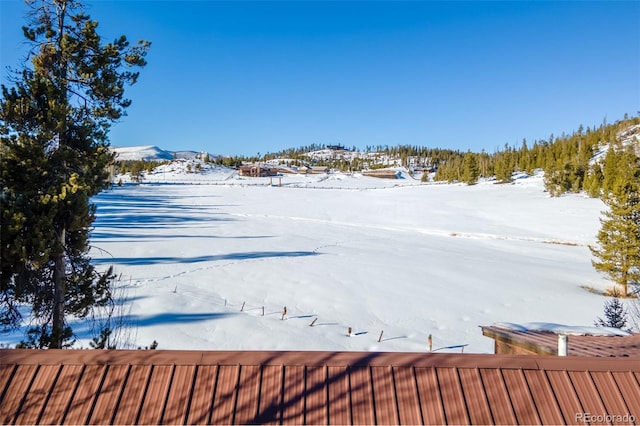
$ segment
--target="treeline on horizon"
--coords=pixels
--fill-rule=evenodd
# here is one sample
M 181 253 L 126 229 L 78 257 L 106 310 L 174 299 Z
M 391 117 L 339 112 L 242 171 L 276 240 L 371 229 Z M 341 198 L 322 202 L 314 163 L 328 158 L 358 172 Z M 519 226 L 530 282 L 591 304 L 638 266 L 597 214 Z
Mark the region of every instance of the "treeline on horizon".
M 551 194 L 556 196 L 568 192 L 578 192 L 585 190 L 591 197 L 598 197 L 603 189 L 613 179 L 616 172 L 613 155 L 622 151 L 619 138 L 621 133 L 633 126 L 640 124 L 640 117 L 626 117 L 612 124 L 604 123 L 598 127 L 584 129 L 582 125 L 573 134 L 556 137 L 552 134 L 547 140 L 536 141 L 530 147 L 524 139 L 520 148 L 507 146 L 503 149 L 494 153 L 452 152 L 449 157 L 436 165 L 437 171 L 434 177 L 436 181 L 475 183 L 481 177 L 494 177 L 500 182 L 510 182 L 513 173 L 520 172 L 531 174 L 538 168 L 545 171 L 545 187 Z M 592 158 L 606 146 L 610 147 L 603 161 L 591 162 Z M 640 147 L 635 146 L 635 155 L 640 155 Z M 608 171 L 608 178 L 604 176 L 606 167 Z
M 452 150 L 408 145 L 367 147 L 365 152 L 378 154 L 387 158 L 398 159 L 400 166 L 407 167 L 414 166 L 429 170 L 435 170 L 434 181 L 459 182 L 474 184 L 482 177 L 486 178 L 493 177 L 498 181 L 504 183 L 510 182 L 514 173 L 520 172 L 532 175 L 537 168 L 545 171 L 545 187 L 554 197 L 568 192 L 586 191 L 591 197 L 599 197 L 603 191 L 611 186 L 617 175 L 615 156 L 623 150 L 619 138 L 620 134 L 632 126 L 640 124 L 640 116 L 630 117 L 626 114 L 623 119 L 611 124 L 604 122 L 599 126 L 593 128 L 581 126 L 572 134 L 555 137 L 552 133 L 547 140 L 534 141 L 530 147 L 525 139 L 519 147 L 507 146 L 493 153 Z M 305 161 L 309 160 L 307 153 L 323 149 L 325 145 L 311 145 L 265 155 L 264 160 L 283 158 Z M 343 170 L 360 170 L 365 167 L 374 168 L 380 164 L 371 165 L 367 159 L 355 158 L 350 161 L 342 159 L 319 160 L 320 165 L 330 165 Z M 592 158 L 605 146 L 610 147 L 603 161 L 591 162 Z M 640 156 L 640 146 L 628 148 L 634 151 L 634 155 Z M 426 181 L 429 177 L 425 172 L 421 178 Z
M 612 157 L 609 161 L 591 162 L 592 158 L 605 146 L 615 147 L 620 133 L 634 125 L 640 124 L 640 116 L 630 117 L 626 115 L 623 119 L 611 124 L 603 122 L 599 127 L 580 127 L 570 135 L 555 136 L 551 134 L 547 140 L 536 140 L 530 145 L 524 139 L 519 147 L 507 145 L 493 153 L 454 150 L 445 148 L 430 148 L 425 146 L 407 145 L 390 146 L 386 145 L 367 146 L 363 152 L 368 155 L 348 158 L 339 155 L 334 158 L 312 159 L 308 154 L 327 148 L 324 144 L 313 144 L 262 155 L 248 156 L 211 157 L 207 154 L 200 158 L 203 162 L 238 168 L 243 164 L 286 159 L 288 165 L 312 165 L 325 166 L 342 171 L 357 171 L 394 166 L 402 166 L 411 169 L 434 171 L 433 180 L 440 182 L 461 182 L 473 185 L 481 178 L 495 177 L 498 182 L 509 183 L 514 173 L 520 172 L 532 175 L 537 168 L 545 171 L 545 188 L 554 196 L 569 192 L 586 191 L 591 197 L 599 197 L 603 189 L 607 188 L 615 177 L 616 170 Z M 159 164 L 170 162 L 140 161 L 117 161 L 115 167 L 116 173 L 130 173 L 138 176 L 144 171 L 150 172 Z M 429 173 L 422 173 L 423 182 L 430 178 Z M 354 152 L 358 150 L 355 146 L 344 150 Z M 200 171 L 197 164 L 193 171 Z

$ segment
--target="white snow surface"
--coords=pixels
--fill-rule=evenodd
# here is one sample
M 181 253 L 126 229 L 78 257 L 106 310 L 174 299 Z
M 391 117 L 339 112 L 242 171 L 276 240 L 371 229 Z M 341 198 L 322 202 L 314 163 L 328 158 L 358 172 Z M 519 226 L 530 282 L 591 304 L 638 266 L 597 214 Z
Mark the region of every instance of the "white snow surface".
M 580 287 L 587 286 L 602 290 L 611 285 L 593 269 L 588 245 L 595 242 L 602 202 L 578 194 L 552 198 L 543 190 L 542 176 L 518 176 L 514 184 L 501 185 L 485 182 L 473 186 L 423 184 L 405 174 L 398 181 L 353 175 L 293 175 L 271 178 L 244 178 L 228 168 L 209 168 L 198 174 L 167 168 L 146 176 L 141 185 L 125 183 L 95 197 L 97 217 L 92 235 L 92 259 L 101 271 L 113 265 L 128 300 L 121 312 L 130 328 L 129 346 L 145 346 L 157 339 L 160 349 L 227 350 L 427 351 L 427 337 L 432 334 L 434 349 L 459 353 L 463 344 L 466 352 L 493 353 L 493 340 L 483 336 L 479 326 L 505 321 L 517 324 L 536 322 L 591 325 L 602 314 L 605 298 Z M 75 324 L 79 346 L 87 347 L 91 336 L 86 326 Z M 14 333 L 5 344 L 16 344 L 23 337 Z

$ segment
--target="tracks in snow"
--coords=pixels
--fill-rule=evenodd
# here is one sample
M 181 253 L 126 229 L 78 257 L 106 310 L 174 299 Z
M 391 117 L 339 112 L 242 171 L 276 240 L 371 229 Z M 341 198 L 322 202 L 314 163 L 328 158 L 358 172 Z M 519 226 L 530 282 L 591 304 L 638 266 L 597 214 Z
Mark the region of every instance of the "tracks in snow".
M 549 244 L 576 247 L 589 247 L 588 243 L 555 239 L 524 236 L 503 235 L 487 233 L 474 233 L 422 228 L 357 223 L 298 217 L 240 213 L 230 213 L 231 216 L 249 218 L 255 218 L 269 220 L 295 221 L 340 227 L 355 228 L 355 229 L 410 233 L 440 237 L 508 241 L 525 242 L 539 244 Z M 261 258 L 250 258 L 234 260 L 221 263 L 209 264 L 203 267 L 185 270 L 164 276 L 137 280 L 138 283 L 148 283 L 164 281 L 199 272 L 250 262 L 273 260 L 270 256 Z M 317 254 L 323 249 L 331 247 L 337 247 L 345 242 L 341 241 L 316 247 L 310 251 Z
M 230 213 L 231 216 L 250 218 L 297 221 L 319 224 L 361 229 L 365 229 L 380 230 L 392 232 L 403 232 L 442 237 L 450 237 L 475 239 L 514 241 L 571 246 L 589 247 L 589 243 L 536 237 L 523 236 L 503 235 L 487 233 L 475 233 L 414 227 L 390 226 L 337 221 L 299 217 L 255 214 L 239 213 Z

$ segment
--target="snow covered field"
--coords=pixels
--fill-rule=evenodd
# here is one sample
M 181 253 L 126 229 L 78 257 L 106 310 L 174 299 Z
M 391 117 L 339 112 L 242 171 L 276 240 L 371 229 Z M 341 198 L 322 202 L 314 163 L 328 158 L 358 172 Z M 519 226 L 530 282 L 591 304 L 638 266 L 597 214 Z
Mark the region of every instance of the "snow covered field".
M 609 285 L 592 267 L 588 244 L 594 243 L 603 203 L 576 194 L 552 199 L 544 192 L 541 176 L 519 179 L 513 185 L 426 185 L 410 178 L 390 180 L 345 175 L 283 176 L 281 187 L 269 186 L 270 178 L 242 178 L 222 169 L 197 176 L 200 184 L 149 183 L 138 185 L 126 183 L 94 198 L 98 208 L 92 239 L 94 263 L 102 270 L 113 264 L 130 301 L 124 308 L 133 346 L 146 346 L 156 339 L 161 349 L 260 349 L 426 351 L 428 335 L 433 335 L 433 349 L 459 353 L 463 344 L 465 352 L 492 353 L 494 341 L 482 336 L 479 326 L 502 322 L 542 322 L 591 326 L 597 316 L 602 316 L 603 297 L 584 290 L 581 285 L 604 289 Z M 159 182 L 177 180 L 175 171 L 165 171 L 154 176 Z M 82 338 L 88 337 L 81 327 L 76 328 Z

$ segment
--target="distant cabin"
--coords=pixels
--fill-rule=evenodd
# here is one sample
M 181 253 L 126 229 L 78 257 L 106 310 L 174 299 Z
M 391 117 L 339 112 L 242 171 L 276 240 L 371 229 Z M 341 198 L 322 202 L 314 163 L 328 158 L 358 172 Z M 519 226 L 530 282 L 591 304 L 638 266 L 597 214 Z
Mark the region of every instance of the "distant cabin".
M 330 169 L 328 167 L 322 166 L 309 166 L 303 165 L 301 166 L 294 166 L 292 169 L 298 173 L 301 174 L 322 174 L 329 173 Z
M 332 150 L 346 150 L 346 148 L 344 146 L 340 145 L 327 145 L 326 148 Z
M 329 168 L 325 166 L 311 166 L 309 169 L 308 167 L 306 173 L 317 174 L 324 174 L 329 172 Z
M 399 179 L 399 172 L 395 170 L 391 169 L 378 169 L 376 170 L 365 170 L 361 173 L 365 176 L 380 178 L 391 179 Z
M 276 168 L 268 167 L 253 165 L 245 165 L 239 167 L 239 176 L 260 177 L 264 177 L 275 176 L 278 174 L 278 170 Z

